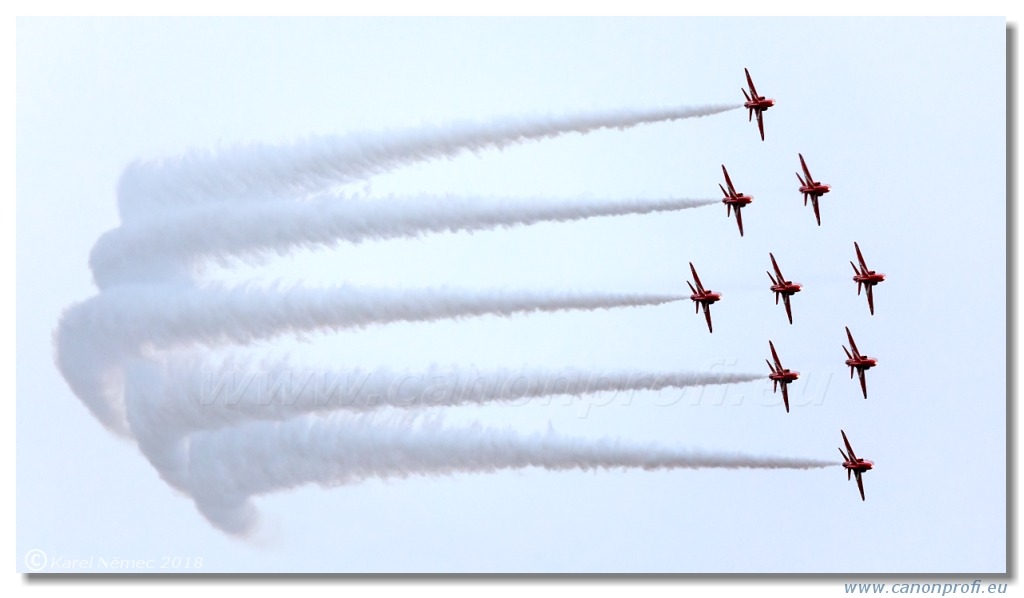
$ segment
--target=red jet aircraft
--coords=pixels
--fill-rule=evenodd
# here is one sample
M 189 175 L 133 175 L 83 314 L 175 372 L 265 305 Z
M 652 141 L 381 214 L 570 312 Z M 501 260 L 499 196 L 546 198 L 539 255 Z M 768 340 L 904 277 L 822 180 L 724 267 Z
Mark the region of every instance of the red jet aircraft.
M 696 285 L 696 289 L 688 280 L 687 283 L 693 293 L 690 298 L 695 302 L 696 313 L 699 313 L 701 305 L 704 311 L 710 334 L 712 331 L 712 324 L 710 312 L 710 305 L 715 302 L 721 299 L 721 294 L 709 290 L 705 290 L 697 274 L 692 262 L 690 262 L 690 268 Z
M 803 195 L 805 207 L 810 197 L 818 226 L 820 226 L 820 218 L 818 200 L 821 196 L 830 191 L 830 185 L 824 184 L 813 180 L 802 154 L 798 154 L 804 174 L 802 178 L 798 172 L 797 177 L 801 184 L 799 190 Z
M 754 197 L 740 193 L 737 193 L 732 183 L 728 173 L 724 165 L 721 165 L 728 188 L 728 192 L 720 183 L 719 186 L 725 196 L 721 203 L 727 204 L 727 217 L 731 216 L 731 211 L 735 210 L 736 217 L 739 230 L 742 238 L 743 234 L 743 227 L 742 218 L 740 210 L 743 207 L 752 203 Z
M 746 68 L 744 69 L 750 93 L 748 94 L 746 90 L 742 90 L 746 99 L 744 105 L 748 110 L 748 122 L 751 120 L 756 112 L 757 121 L 762 142 L 764 138 L 763 117 L 761 113 L 774 105 L 774 100 L 766 98 L 757 94 L 755 87 L 750 76 L 749 72 Z
M 843 466 L 847 471 L 849 481 L 851 474 L 855 475 L 862 501 L 866 499 L 863 486 L 862 473 L 873 468 L 873 462 L 868 460 L 857 458 L 846 436 L 844 431 L 841 431 L 847 451 L 845 454 L 841 448 L 839 449 L 844 459 Z
M 789 412 L 788 394 L 787 385 L 799 378 L 799 372 L 783 368 L 779 358 L 772 342 L 769 341 L 770 347 L 774 361 L 774 365 L 766 360 L 771 371 L 769 377 L 773 382 L 773 393 L 777 391 L 781 384 L 784 403 L 787 413 Z
M 874 311 L 873 306 L 873 295 L 872 290 L 875 285 L 885 280 L 885 275 L 868 269 L 858 244 L 855 241 L 855 248 L 860 268 L 850 262 L 855 272 L 853 279 L 858 285 L 858 295 L 860 295 L 862 284 L 866 289 L 866 291 L 870 312 L 873 316 Z
M 846 327 L 846 331 L 851 347 L 852 351 L 847 349 L 844 344 L 843 348 L 848 358 L 845 362 L 850 368 L 851 379 L 853 378 L 854 370 L 857 370 L 863 394 L 865 399 L 867 398 L 865 371 L 877 365 L 877 359 L 860 354 L 848 327 Z
M 792 317 L 790 301 L 790 297 L 801 290 L 801 285 L 785 279 L 772 253 L 769 254 L 775 271 L 774 277 L 770 271 L 768 274 L 773 284 L 770 288 L 775 294 L 776 305 L 778 305 L 780 295 L 782 296 L 788 318 L 791 325 L 792 323 Z

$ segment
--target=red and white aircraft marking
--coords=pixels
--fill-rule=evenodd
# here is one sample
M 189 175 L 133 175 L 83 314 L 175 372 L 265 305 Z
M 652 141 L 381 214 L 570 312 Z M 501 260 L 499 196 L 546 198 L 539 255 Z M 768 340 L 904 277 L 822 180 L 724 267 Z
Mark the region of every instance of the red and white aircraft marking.
M 790 297 L 801 290 L 802 285 L 785 279 L 772 253 L 769 254 L 775 271 L 775 277 L 770 271 L 768 274 L 773 284 L 770 288 L 775 294 L 775 300 L 777 306 L 781 295 L 783 300 L 790 325 L 793 322 L 790 301 Z
M 851 445 L 845 434 L 841 429 L 842 436 L 847 450 L 845 454 L 841 448 L 839 449 L 844 459 L 843 466 L 847 471 L 849 480 L 851 475 L 855 475 L 862 501 L 865 500 L 864 490 L 862 477 L 862 473 L 873 468 L 873 463 L 874 462 L 856 457 Z
M 752 203 L 754 197 L 737 192 L 734 187 L 730 177 L 724 165 L 722 165 L 722 168 L 726 183 L 728 187 L 728 192 L 720 183 L 719 186 L 725 196 L 721 203 L 727 204 L 727 217 L 731 216 L 731 211 L 735 209 L 736 218 L 741 238 L 743 235 L 743 226 L 741 212 L 741 208 Z
M 885 280 L 885 275 L 867 268 L 865 261 L 858 244 L 855 241 L 855 248 L 860 267 L 850 262 L 855 272 L 853 279 L 857 283 L 858 295 L 860 295 L 862 285 L 866 290 L 866 292 L 870 313 L 874 315 L 873 300 L 873 294 L 872 290 L 875 285 Z
M 830 192 L 830 186 L 814 180 L 810 173 L 802 154 L 798 154 L 804 175 L 802 178 L 798 172 L 797 177 L 801 184 L 799 191 L 803 194 L 804 204 L 806 207 L 808 198 L 810 198 L 817 224 L 820 226 L 820 217 L 818 199 L 826 193 Z
M 855 369 L 858 374 L 864 398 L 867 398 L 865 371 L 877 365 L 877 359 L 863 355 L 858 350 L 851 333 L 847 326 L 846 331 L 851 347 L 848 351 L 844 344 L 843 348 L 848 358 L 845 362 L 850 368 L 851 380 L 854 374 Z
M 705 290 L 691 261 L 689 264 L 696 288 L 688 280 L 687 283 L 693 293 L 690 298 L 695 302 L 696 313 L 698 314 L 702 305 L 709 330 L 709 333 L 712 332 L 712 323 L 710 311 L 710 305 L 721 299 L 721 294 L 706 289 Z
M 758 95 L 748 70 L 744 69 L 749 90 L 749 94 L 744 90 L 741 89 L 746 99 L 744 105 L 748 110 L 748 122 L 752 119 L 755 113 L 762 142 L 764 139 L 763 112 L 774 105 L 774 100 Z
M 783 368 L 772 341 L 768 341 L 774 361 L 774 365 L 766 360 L 771 371 L 769 377 L 773 382 L 773 393 L 777 391 L 781 384 L 784 403 L 787 413 L 789 412 L 788 394 L 787 385 L 799 378 L 799 372 Z

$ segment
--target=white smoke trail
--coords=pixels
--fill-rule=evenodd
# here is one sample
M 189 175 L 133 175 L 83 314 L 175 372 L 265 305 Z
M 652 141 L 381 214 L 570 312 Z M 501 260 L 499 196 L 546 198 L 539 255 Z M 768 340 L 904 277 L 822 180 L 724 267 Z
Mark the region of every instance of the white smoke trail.
M 449 407 L 470 404 L 482 404 L 561 395 L 578 397 L 603 392 L 653 391 L 747 382 L 765 378 L 764 374 L 625 370 L 546 369 L 532 368 L 483 370 L 463 367 L 434 367 L 421 372 L 397 371 L 386 368 L 366 370 L 360 368 L 327 370 L 297 366 L 286 359 L 254 361 L 235 359 L 216 362 L 200 358 L 168 360 L 128 369 L 125 400 L 142 416 L 157 422 L 164 428 L 184 433 L 201 429 L 215 429 L 249 420 L 284 420 L 297 415 L 339 410 L 360 412 L 389 408 Z
M 295 287 L 201 287 L 151 284 L 116 286 L 65 311 L 57 334 L 77 331 L 95 338 L 116 337 L 121 345 L 133 349 L 146 345 L 170 348 L 200 344 L 210 345 L 243 344 L 283 334 L 365 327 L 370 325 L 400 322 L 419 322 L 487 315 L 508 316 L 525 313 L 604 309 L 658 305 L 685 299 L 680 295 L 641 293 L 532 291 L 520 290 L 473 290 L 443 287 L 422 289 L 377 289 L 347 285 L 326 289 Z
M 187 207 L 177 212 L 131 221 L 102 235 L 91 251 L 90 264 L 96 284 L 101 288 L 127 282 L 164 281 L 178 273 L 187 279 L 191 262 L 201 256 L 217 259 L 273 252 L 282 253 L 297 247 L 329 246 L 342 241 L 357 243 L 364 241 L 419 236 L 430 233 L 480 230 L 532 224 L 544 221 L 564 222 L 602 216 L 614 216 L 683 210 L 718 203 L 717 199 L 665 199 L 607 200 L 595 199 L 571 200 L 552 198 L 524 199 L 497 199 L 454 197 L 418 197 L 409 199 L 292 201 L 280 200 L 241 206 L 230 201 Z
M 55 333 L 56 364 L 73 390 L 103 424 L 120 435 L 128 432 L 123 400 L 124 372 L 120 363 L 143 353 L 200 345 L 246 344 L 280 335 L 363 327 L 378 324 L 460 318 L 485 315 L 510 316 L 521 313 L 608 309 L 620 307 L 658 305 L 686 298 L 682 296 L 642 293 L 507 291 L 477 291 L 449 288 L 398 290 L 343 286 L 331 289 L 234 287 L 226 289 L 214 286 L 203 288 L 171 284 L 119 285 L 65 310 Z
M 281 147 L 258 145 L 230 149 L 218 154 L 197 152 L 176 158 L 148 163 L 135 163 L 126 168 L 119 183 L 118 198 L 120 215 L 123 221 L 153 213 L 163 206 L 177 206 L 221 199 L 251 201 L 289 196 L 302 196 L 419 161 L 456 156 L 461 153 L 503 148 L 514 144 L 572 133 L 582 133 L 611 128 L 623 129 L 643 124 L 707 116 L 740 108 L 739 104 L 640 110 L 624 110 L 544 118 L 515 118 L 479 123 L 457 123 L 440 127 L 426 127 L 398 132 L 311 138 L 293 145 Z
M 253 530 L 258 520 L 252 496 L 312 483 L 330 486 L 355 483 L 370 478 L 406 477 L 412 475 L 447 475 L 536 467 L 554 471 L 629 468 L 652 470 L 716 468 L 741 469 L 807 469 L 834 466 L 836 461 L 750 455 L 736 452 L 714 452 L 625 443 L 617 439 L 584 440 L 562 436 L 549 430 L 545 433 L 525 435 L 509 430 L 488 429 L 482 426 L 455 428 L 443 425 L 436 419 L 405 417 L 334 414 L 327 418 L 304 417 L 284 422 L 252 422 L 213 433 L 200 432 L 193 435 L 188 447 L 188 480 L 199 510 L 217 527 L 230 533 L 243 535 Z

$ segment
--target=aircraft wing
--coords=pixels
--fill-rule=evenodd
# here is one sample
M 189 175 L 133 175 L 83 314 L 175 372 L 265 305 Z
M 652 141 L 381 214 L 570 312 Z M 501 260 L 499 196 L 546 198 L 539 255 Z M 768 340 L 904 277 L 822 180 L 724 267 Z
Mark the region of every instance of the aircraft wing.
M 758 97 L 754 84 L 748 70 L 745 67 L 744 71 L 745 71 L 746 78 L 751 95 L 755 98 Z
M 790 295 L 786 294 L 788 295 L 784 295 L 783 299 L 788 319 L 790 324 L 793 324 L 791 309 L 790 299 Z
M 772 262 L 773 267 L 778 278 L 778 282 L 781 284 L 785 279 L 772 253 L 770 253 L 770 257 Z
M 759 110 L 757 112 L 757 121 L 761 139 L 763 142 L 765 137 L 764 134 L 763 115 L 763 111 Z
M 738 203 L 735 208 L 735 212 L 738 226 L 741 237 L 743 236 L 743 228 L 742 217 L 740 207 Z
M 859 262 L 863 272 L 866 273 L 867 267 L 865 261 L 858 244 L 855 241 L 855 248 Z
M 727 185 L 729 189 L 729 193 L 730 197 L 736 197 L 737 193 L 732 182 L 730 177 L 724 165 L 722 165 L 723 172 Z
M 694 278 L 695 283 L 699 292 L 703 294 L 705 291 L 693 265 L 691 261 L 689 264 L 690 266 L 691 272 Z
M 859 358 L 861 357 L 851 333 L 848 327 L 846 327 L 846 331 L 849 341 L 851 345 L 851 349 L 854 357 Z
M 788 384 L 783 382 L 782 387 L 782 394 L 785 407 L 787 413 L 789 412 L 788 391 Z
M 710 306 L 707 302 L 703 304 L 704 312 L 709 329 L 709 333 L 713 332 L 712 329 L 712 323 L 710 311 Z
M 810 173 L 802 154 L 798 154 L 804 174 L 809 185 L 813 180 L 811 173 Z
M 848 439 L 843 430 L 840 430 L 849 456 L 849 460 L 852 462 L 856 462 L 857 458 Z
M 872 315 L 874 314 L 873 301 L 872 285 L 866 285 L 866 291 L 870 312 Z
M 781 364 L 780 359 L 778 356 L 773 344 L 772 341 L 769 341 L 771 350 L 775 364 L 778 370 L 781 371 L 783 368 Z
M 812 195 L 811 197 L 811 201 L 813 208 L 814 213 L 816 220 L 818 226 L 820 226 L 820 216 L 819 209 L 818 196 Z
M 862 472 L 856 470 L 855 475 L 857 481 L 858 487 L 862 500 L 862 501 L 866 500 L 865 497 L 863 482 L 862 477 Z
M 858 371 L 859 375 L 860 383 L 862 389 L 863 395 L 865 399 L 867 398 L 866 381 L 866 375 L 865 370 L 862 369 Z

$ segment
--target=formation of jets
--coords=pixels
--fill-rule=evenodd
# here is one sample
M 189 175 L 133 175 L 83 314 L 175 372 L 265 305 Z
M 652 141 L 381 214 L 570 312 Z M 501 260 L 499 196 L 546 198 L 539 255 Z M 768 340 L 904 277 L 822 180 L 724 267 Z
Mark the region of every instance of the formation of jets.
M 818 199 L 831 190 L 831 186 L 813 179 L 802 154 L 797 153 L 804 175 L 796 174 L 800 184 L 798 191 L 802 194 L 805 207 L 809 198 L 811 202 L 817 225 L 821 225 L 820 211 Z M 727 217 L 731 216 L 731 210 L 735 210 L 737 221 L 741 237 L 743 234 L 742 216 L 739 209 L 753 202 L 752 196 L 736 192 L 724 164 L 722 168 L 728 190 L 720 184 L 718 184 L 724 196 L 722 203 L 727 204 Z
M 817 226 L 821 226 L 819 199 L 831 191 L 831 186 L 814 179 L 802 153 L 798 153 L 801 172 L 796 173 L 805 207 L 810 199 Z M 767 272 L 771 282 L 770 290 L 774 293 L 776 306 L 782 299 L 789 324 L 793 324 L 791 297 L 802 290 L 802 285 L 785 278 L 773 253 L 769 253 L 772 270 Z M 870 313 L 874 315 L 873 287 L 885 280 L 885 275 L 868 268 L 858 243 L 854 242 L 857 264 L 851 261 L 858 295 L 865 289 Z M 786 412 L 790 411 L 788 385 L 799 379 L 799 372 L 783 367 L 774 343 L 768 340 L 772 359 L 766 361 L 770 371 L 768 378 L 773 382 L 773 393 L 780 389 Z M 857 372 L 863 396 L 867 399 L 866 371 L 877 365 L 878 359 L 861 354 L 848 327 L 845 328 L 850 347 L 842 346 L 847 358 L 844 364 L 850 368 L 851 379 Z M 744 235 L 742 209 L 753 202 L 753 196 L 737 191 L 726 168 L 721 166 L 726 185 L 719 184 L 729 218 L 734 211 L 740 236 Z M 758 94 L 748 70 L 744 69 L 748 89 L 742 90 L 745 98 L 744 106 L 748 111 L 748 123 L 756 116 L 760 138 L 764 141 L 764 112 L 776 102 Z M 722 298 L 722 294 L 705 289 L 691 261 L 690 268 L 694 283 L 687 282 L 692 292 L 690 297 L 698 314 L 703 307 L 709 333 L 713 331 L 709 306 Z M 848 478 L 855 475 L 861 498 L 865 499 L 862 474 L 873 468 L 873 463 L 856 456 L 845 432 L 840 430 L 847 451 L 840 448 Z

